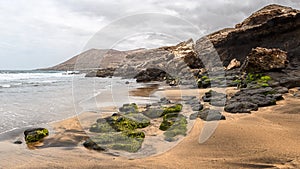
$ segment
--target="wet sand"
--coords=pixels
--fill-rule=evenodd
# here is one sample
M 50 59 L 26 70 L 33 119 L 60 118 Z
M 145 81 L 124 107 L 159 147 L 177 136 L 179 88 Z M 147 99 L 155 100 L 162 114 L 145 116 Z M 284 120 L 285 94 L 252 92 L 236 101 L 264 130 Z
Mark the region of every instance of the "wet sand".
M 276 103 L 278 105 L 262 108 L 258 111 L 251 114 L 234 114 L 224 113 L 227 119 L 224 121 L 219 121 L 218 126 L 212 136 L 203 144 L 199 144 L 199 136 L 205 124 L 202 120 L 197 119 L 194 126 L 188 135 L 176 146 L 163 154 L 139 159 L 130 159 L 123 157 L 119 157 L 85 149 L 82 145 L 83 140 L 87 137 L 83 130 L 85 125 L 76 117 L 53 124 L 51 124 L 55 132 L 51 134 L 45 141 L 41 148 L 33 150 L 29 150 L 25 144 L 18 145 L 12 144 L 11 141 L 0 142 L 0 166 L 3 168 L 225 168 L 300 168 L 300 146 L 299 142 L 300 138 L 300 109 L 299 98 L 295 97 L 290 94 L 284 94 L 285 99 Z M 170 89 L 157 94 L 167 96 L 178 97 L 185 95 L 202 95 L 204 91 L 196 89 L 184 90 Z M 96 118 L 97 114 L 91 112 L 81 115 L 80 119 L 86 118 L 84 122 L 88 123 Z

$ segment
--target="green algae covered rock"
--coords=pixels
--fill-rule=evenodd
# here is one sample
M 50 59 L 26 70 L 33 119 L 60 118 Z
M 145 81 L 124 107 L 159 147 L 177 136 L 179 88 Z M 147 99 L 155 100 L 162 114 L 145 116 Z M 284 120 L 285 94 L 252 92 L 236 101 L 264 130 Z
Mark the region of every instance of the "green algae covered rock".
M 138 113 L 138 107 L 136 103 L 132 103 L 130 104 L 123 104 L 123 106 L 119 108 L 119 111 L 125 113 Z
M 162 116 L 163 116 L 170 113 L 179 113 L 182 109 L 183 105 L 182 107 L 182 104 L 178 104 L 168 107 L 164 107 L 163 110 Z
M 137 152 L 141 147 L 145 136 L 143 132 L 139 131 L 134 131 L 126 132 L 128 131 L 124 132 L 102 133 L 90 139 L 97 145 L 97 149 L 99 147 L 104 150 L 107 148 L 113 149 L 116 150 L 121 150 L 129 152 Z
M 44 128 L 35 128 L 31 129 L 28 129 L 24 131 L 25 139 L 26 143 L 32 143 L 40 141 L 45 137 L 49 135 L 49 133 L 48 129 Z
M 111 127 L 117 131 L 132 130 L 134 130 L 138 128 L 143 128 L 148 126 L 149 124 L 150 126 L 150 119 L 142 114 L 140 113 L 131 113 L 129 114 L 123 115 L 119 114 L 115 114 L 107 118 L 106 119 L 106 120 Z
M 168 128 L 165 132 L 164 134 L 165 136 L 165 140 L 168 141 L 175 141 L 175 137 L 179 135 L 185 136 L 187 131 L 187 121 L 185 116 L 181 115 L 180 115 L 174 119 L 174 117 L 170 118 L 168 120 L 170 123 L 170 119 L 172 119 L 172 125 L 167 127 Z
M 85 147 L 98 151 L 102 151 L 108 149 L 106 148 L 117 150 L 121 150 L 129 152 L 137 152 L 141 147 L 145 137 L 145 133 L 137 130 L 137 129 L 146 127 L 150 125 L 150 119 L 141 113 L 132 113 L 124 114 L 116 113 L 111 116 L 104 118 L 98 119 L 97 122 L 90 127 L 90 131 L 98 134 L 91 138 L 87 140 L 84 144 Z

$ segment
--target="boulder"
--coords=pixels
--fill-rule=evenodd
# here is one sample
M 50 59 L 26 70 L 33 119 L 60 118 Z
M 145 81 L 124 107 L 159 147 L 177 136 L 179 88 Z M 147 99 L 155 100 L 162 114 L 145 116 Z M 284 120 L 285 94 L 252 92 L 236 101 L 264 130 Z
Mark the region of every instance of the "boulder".
M 86 140 L 83 144 L 84 147 L 91 150 L 100 151 L 107 151 L 107 149 L 102 147 L 96 143 L 91 139 L 90 138 Z
M 40 141 L 45 137 L 49 135 L 49 133 L 48 129 L 44 128 L 31 128 L 33 129 L 28 129 L 24 131 L 25 139 L 26 143 L 32 143 Z
M 235 113 L 251 113 L 251 111 L 257 111 L 258 109 L 258 105 L 250 102 L 245 101 L 243 102 L 234 102 L 226 105 L 224 109 L 226 112 Z
M 274 49 L 269 49 L 260 47 L 256 47 L 249 53 L 241 68 L 242 71 L 254 73 L 252 72 L 261 72 L 274 70 L 278 70 L 286 68 L 288 64 L 287 56 L 287 52 L 283 51 L 282 50 L 273 48 Z
M 137 113 L 138 111 L 138 106 L 134 103 L 130 103 L 132 104 L 123 104 L 123 106 L 119 108 L 119 111 L 123 113 Z
M 216 106 L 224 106 L 225 104 L 227 95 L 222 93 L 217 92 L 212 90 L 211 90 L 207 92 L 206 92 L 204 96 L 202 98 L 204 102 L 209 102 L 211 105 Z
M 203 120 L 206 121 L 211 121 L 226 120 L 225 116 L 220 113 L 220 111 L 216 110 L 202 110 L 204 111 L 200 111 L 198 114 L 198 117 Z

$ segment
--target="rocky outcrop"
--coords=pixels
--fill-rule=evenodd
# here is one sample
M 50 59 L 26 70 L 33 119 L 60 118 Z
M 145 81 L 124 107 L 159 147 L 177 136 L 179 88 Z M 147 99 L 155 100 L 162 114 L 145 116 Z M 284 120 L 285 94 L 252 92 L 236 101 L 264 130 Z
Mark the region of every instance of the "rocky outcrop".
M 280 91 L 280 88 L 275 88 L 267 87 L 265 88 L 247 89 L 243 89 L 235 94 L 235 95 L 228 100 L 224 109 L 226 111 L 232 113 L 249 113 L 252 111 L 257 111 L 259 107 L 263 107 L 272 105 L 276 105 L 276 101 L 283 99 L 282 95 L 283 94 L 277 91 Z M 287 91 L 286 89 L 284 92 Z
M 170 75 L 168 75 L 165 71 L 155 68 L 148 68 L 145 70 L 143 70 L 140 72 L 135 76 L 133 77 L 135 78 L 137 82 L 142 82 L 159 81 L 163 81 L 170 77 Z
M 198 114 L 198 117 L 203 120 L 206 121 L 211 121 L 226 120 L 225 116 L 220 113 L 220 111 L 216 110 L 211 110 L 207 109 L 202 111 L 201 110 Z
M 223 64 L 226 68 L 232 59 L 237 59 L 242 63 L 245 61 L 246 57 L 251 51 L 252 49 L 258 47 L 271 48 L 277 48 L 287 52 L 288 59 L 291 67 L 296 67 L 300 65 L 300 57 L 299 59 L 300 51 L 300 11 L 291 8 L 278 5 L 269 5 L 254 13 L 250 17 L 246 19 L 241 23 L 237 24 L 235 28 L 227 28 L 209 35 L 207 37 L 213 44 L 219 55 L 221 60 L 223 61 Z M 198 39 L 197 43 L 201 44 Z
M 287 52 L 285 52 L 279 49 L 268 49 L 260 47 L 259 47 L 252 49 L 252 50 L 248 55 L 241 68 L 243 70 L 241 71 L 250 72 L 262 72 L 274 70 L 278 70 L 286 68 L 288 64 L 287 56 Z
M 86 74 L 86 77 L 110 77 L 114 76 L 114 71 L 115 73 L 116 68 L 106 68 L 102 69 L 99 69 L 91 71 Z
M 199 68 L 205 67 L 195 51 L 194 42 L 192 39 L 187 40 L 189 41 L 185 41 L 180 43 L 175 46 L 161 47 L 161 49 L 167 50 L 174 54 L 175 58 L 182 58 L 187 65 L 192 69 Z

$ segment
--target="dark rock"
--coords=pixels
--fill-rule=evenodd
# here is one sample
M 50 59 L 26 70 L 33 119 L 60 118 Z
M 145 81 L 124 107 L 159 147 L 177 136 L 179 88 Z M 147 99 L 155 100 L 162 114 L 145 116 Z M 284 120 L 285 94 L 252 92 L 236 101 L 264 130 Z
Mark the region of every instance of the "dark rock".
M 31 128 L 33 129 L 28 129 L 24 131 L 25 139 L 26 143 L 31 143 L 40 141 L 45 137 L 49 135 L 49 131 L 45 128 Z
M 216 106 L 224 106 L 225 104 L 227 95 L 222 93 L 217 92 L 212 90 L 211 90 L 207 92 L 206 92 L 204 96 L 202 98 L 204 102 L 209 102 L 211 105 Z
M 256 94 L 251 96 L 250 95 L 250 99 L 249 101 L 253 103 L 258 105 L 258 107 L 263 107 L 273 105 L 277 104 L 276 103 L 276 99 L 272 96 L 274 95 L 270 95 L 270 98 L 267 94 L 267 96 L 263 94 Z
M 90 71 L 92 72 L 87 73 L 85 77 L 110 77 L 114 76 L 114 71 L 115 73 L 116 68 L 107 68 L 103 69 L 99 69 L 95 71 Z
M 107 151 L 107 149 L 100 146 L 91 139 L 90 138 L 86 140 L 83 144 L 84 147 L 91 150 L 102 151 Z
M 227 67 L 232 59 L 238 59 L 242 64 L 252 49 L 260 46 L 266 48 L 277 48 L 286 51 L 288 54 L 289 65 L 295 67 L 299 65 L 300 61 L 299 57 L 300 53 L 299 43 L 300 29 L 299 30 L 300 20 L 300 11 L 291 8 L 278 5 L 269 5 L 254 13 L 242 23 L 237 25 L 236 28 L 227 28 L 206 36 L 213 45 L 225 67 Z M 195 48 L 196 52 L 200 54 L 204 52 L 204 50 L 198 50 L 198 46 L 203 46 L 203 39 L 199 39 L 196 43 Z
M 243 102 L 234 102 L 226 105 L 224 109 L 226 112 L 235 113 L 251 113 L 251 111 L 257 111 L 258 109 L 258 105 L 250 102 L 245 101 Z
M 155 68 L 148 68 L 145 70 L 143 70 L 140 72 L 135 76 L 133 77 L 135 78 L 137 82 L 142 82 L 159 81 L 163 81 L 168 78 L 170 77 L 172 77 L 163 70 Z
M 211 121 L 224 120 L 226 119 L 225 116 L 222 115 L 219 111 L 215 110 L 203 110 L 205 111 L 201 111 L 198 113 L 198 117 L 203 120 L 206 121 Z
M 193 111 L 199 111 L 203 109 L 203 106 L 196 96 L 183 96 L 182 99 L 183 100 L 185 104 L 190 105 Z
M 170 104 L 172 102 L 169 100 L 165 97 L 164 97 L 160 99 L 159 103 L 162 104 Z
M 192 113 L 189 118 L 191 120 L 195 120 L 198 116 L 199 112 L 194 112 L 196 113 Z
M 163 113 L 163 109 L 157 108 L 150 108 L 143 112 L 144 115 L 150 118 L 157 118 L 161 117 Z
M 275 93 L 282 94 L 288 93 L 288 89 L 285 87 L 284 87 L 279 86 L 274 88 L 273 87 L 274 91 L 275 91 L 277 92 Z
M 119 108 L 119 111 L 125 113 L 137 113 L 138 111 L 138 106 L 134 103 L 130 103 L 132 104 L 123 104 L 123 106 Z
M 282 100 L 284 100 L 283 96 L 281 95 L 283 94 L 274 94 L 272 95 L 267 95 L 267 97 L 271 97 L 273 99 L 277 101 Z
M 13 142 L 15 143 L 13 144 L 22 144 L 22 141 L 18 140 Z
M 243 89 L 235 94 L 236 96 L 239 95 L 248 96 L 246 95 L 251 96 L 257 94 L 265 94 L 263 95 L 271 94 L 275 94 L 276 92 L 273 88 L 269 87 L 265 87 L 265 88 L 249 89 Z

